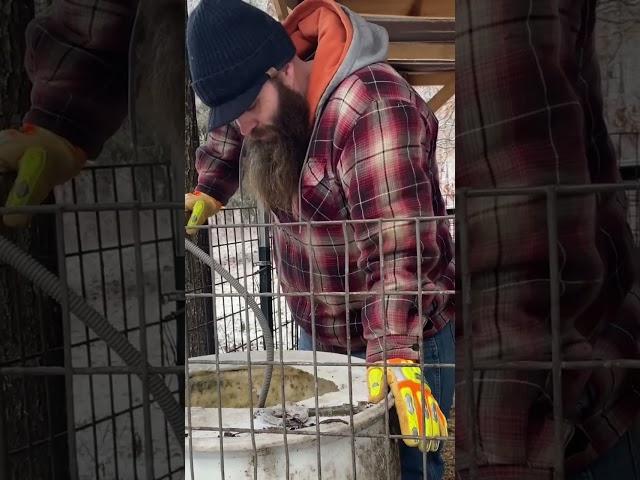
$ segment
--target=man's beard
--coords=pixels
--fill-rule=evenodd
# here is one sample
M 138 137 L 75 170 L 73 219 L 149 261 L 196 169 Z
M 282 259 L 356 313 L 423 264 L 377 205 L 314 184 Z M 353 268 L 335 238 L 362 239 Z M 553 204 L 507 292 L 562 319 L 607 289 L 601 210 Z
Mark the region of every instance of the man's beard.
M 309 121 L 309 107 L 305 97 L 276 80 L 275 84 L 278 91 L 278 111 L 273 125 L 258 127 L 245 140 L 245 166 L 244 183 L 252 194 L 267 208 L 291 212 L 294 199 L 297 195 L 299 177 L 309 143 L 311 132 Z

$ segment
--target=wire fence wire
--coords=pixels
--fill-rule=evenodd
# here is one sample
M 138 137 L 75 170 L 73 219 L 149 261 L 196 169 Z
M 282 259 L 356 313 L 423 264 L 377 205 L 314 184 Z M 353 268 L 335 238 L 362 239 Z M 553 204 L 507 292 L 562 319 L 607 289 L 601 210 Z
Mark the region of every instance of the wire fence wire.
M 560 272 L 559 249 L 549 247 L 549 282 L 551 350 L 551 360 L 506 361 L 500 360 L 479 362 L 474 358 L 473 323 L 479 319 L 472 316 L 472 290 L 470 268 L 470 259 L 474 252 L 470 250 L 469 205 L 475 200 L 498 199 L 508 197 L 543 198 L 546 211 L 548 245 L 558 245 L 559 231 L 558 212 L 563 198 L 624 192 L 627 200 L 627 222 L 633 238 L 631 258 L 635 262 L 635 282 L 640 279 L 640 177 L 639 132 L 619 132 L 609 134 L 618 159 L 623 180 L 621 183 L 565 186 L 555 185 L 519 188 L 487 189 L 458 189 L 456 196 L 456 221 L 458 228 L 459 297 L 461 306 L 461 318 L 458 319 L 463 332 L 464 350 L 459 357 L 463 360 L 460 371 L 463 378 L 457 378 L 457 395 L 464 398 L 465 409 L 457 414 L 465 419 L 465 441 L 460 444 L 464 451 L 458 458 L 464 464 L 465 478 L 472 480 L 479 478 L 478 467 L 483 460 L 478 456 L 478 422 L 477 413 L 478 391 L 483 383 L 475 376 L 479 373 L 494 370 L 522 371 L 545 370 L 550 371 L 552 390 L 554 430 L 554 459 L 553 480 L 565 479 L 565 421 L 563 415 L 562 372 L 578 369 L 604 368 L 612 370 L 618 368 L 640 369 L 640 364 L 637 359 L 603 359 L 572 361 L 563 359 L 561 340 L 562 319 L 560 311 Z
M 12 409 L 2 410 L 0 454 L 4 460 L 0 478 L 145 479 L 177 479 L 185 475 L 182 446 L 150 391 L 151 377 L 159 375 L 179 405 L 183 367 L 178 367 L 184 350 L 179 345 L 178 322 L 176 272 L 176 238 L 182 238 L 182 232 L 175 232 L 173 216 L 184 208 L 169 201 L 172 197 L 169 167 L 163 164 L 110 165 L 102 164 L 85 168 L 80 175 L 57 191 L 57 205 L 15 209 L 11 211 L 35 211 L 39 217 L 50 217 L 55 224 L 56 238 L 50 238 L 58 275 L 63 284 L 63 302 L 55 308 L 60 312 L 62 329 L 57 331 L 55 343 L 43 341 L 39 351 L 2 352 L 0 367 L 4 401 L 11 399 L 25 410 L 14 418 L 5 414 Z M 78 294 L 124 336 L 146 361 L 148 365 L 127 365 L 106 342 L 70 311 L 69 292 Z M 37 312 L 40 331 L 22 330 L 15 335 L 21 339 L 40 335 L 46 340 L 51 319 L 46 312 Z M 34 431 L 30 417 L 43 416 L 48 427 Z M 44 449 L 50 454 L 50 465 L 41 465 L 35 452 Z M 51 388 L 64 381 L 64 392 Z M 62 460 L 64 467 L 55 466 Z
M 324 222 L 274 223 L 251 207 L 224 210 L 211 220 L 208 226 L 211 256 L 241 282 L 246 292 L 237 292 L 220 276 L 212 271 L 212 293 L 187 292 L 187 302 L 209 302 L 212 306 L 212 319 L 187 319 L 193 338 L 212 334 L 210 354 L 189 358 L 187 364 L 185 442 L 187 479 L 272 479 L 289 478 L 358 479 L 399 478 L 398 443 L 404 438 L 399 431 L 391 397 L 376 405 L 367 403 L 366 362 L 352 355 L 351 338 L 347 338 L 347 355 L 332 353 L 318 343 L 314 304 L 327 301 L 327 296 L 355 305 L 373 292 L 350 291 L 347 281 L 345 291 L 333 292 L 284 291 L 272 263 L 266 264 L 259 250 L 277 229 L 298 228 L 304 229 L 339 227 L 345 236 L 353 228 L 355 221 Z M 300 333 L 287 302 L 307 298 L 311 303 L 312 351 L 298 351 Z M 263 340 L 264 333 L 247 303 L 247 297 L 255 298 L 263 311 L 272 311 L 272 330 L 275 346 L 274 361 L 267 361 Z M 369 221 L 371 228 L 381 232 L 383 223 L 413 222 L 417 236 L 432 221 L 447 221 L 453 233 L 453 215 L 441 217 Z M 273 376 L 266 408 L 258 408 L 257 397 L 268 365 L 273 365 Z M 380 292 L 381 298 L 390 299 L 397 295 L 415 295 L 419 317 L 424 316 L 421 299 L 429 291 L 420 290 L 403 292 Z M 454 369 L 454 363 L 432 364 L 421 358 L 421 366 Z M 273 282 L 265 286 L 259 277 L 267 267 Z M 313 261 L 301 275 L 308 275 L 313 285 L 314 268 Z M 421 254 L 417 252 L 417 272 L 421 279 Z M 346 266 L 345 278 L 349 277 L 349 261 L 347 252 L 343 261 Z M 452 437 L 439 437 L 452 450 Z M 347 312 L 345 322 L 353 322 Z M 288 419 L 282 424 L 283 413 Z

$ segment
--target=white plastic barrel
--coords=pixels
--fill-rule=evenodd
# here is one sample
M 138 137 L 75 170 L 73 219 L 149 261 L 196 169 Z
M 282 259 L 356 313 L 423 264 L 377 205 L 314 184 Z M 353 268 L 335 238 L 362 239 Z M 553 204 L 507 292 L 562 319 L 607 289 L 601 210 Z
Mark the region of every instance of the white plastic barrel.
M 195 428 L 185 440 L 185 470 L 187 480 L 216 480 L 220 479 L 239 480 L 280 480 L 289 478 L 296 480 L 318 480 L 318 462 L 322 479 L 354 480 L 353 471 L 354 462 L 357 479 L 375 480 L 380 479 L 400 479 L 397 443 L 385 438 L 385 408 L 393 405 L 393 398 L 375 405 L 367 404 L 366 371 L 362 360 L 352 358 L 351 381 L 351 402 L 360 412 L 353 415 L 353 434 L 349 415 L 327 415 L 332 409 L 326 407 L 340 407 L 336 412 L 341 413 L 350 401 L 348 368 L 344 366 L 317 366 L 317 378 L 332 382 L 335 388 L 318 396 L 318 406 L 322 414 L 318 420 L 314 417 L 307 421 L 316 425 L 298 428 L 285 436 L 281 433 L 268 433 L 264 430 L 270 427 L 256 407 L 252 418 L 249 408 L 225 408 L 221 409 L 223 427 L 232 429 L 221 438 L 218 431 L 208 430 L 219 426 L 219 408 L 191 407 L 185 418 L 185 426 Z M 190 359 L 190 375 L 202 371 L 216 372 L 215 355 Z M 303 406 L 315 413 L 315 393 L 316 381 L 312 380 L 308 393 L 304 391 L 304 398 L 291 403 L 298 407 Z M 283 362 L 313 362 L 313 352 L 283 351 Z M 347 363 L 347 356 L 317 351 L 317 363 Z M 246 351 L 219 355 L 219 361 L 247 362 Z M 266 361 L 266 352 L 251 352 L 251 362 Z M 221 376 L 230 371 L 247 367 L 234 365 L 219 365 Z M 314 375 L 314 365 L 296 365 L 292 367 Z M 254 430 L 254 434 L 233 432 L 233 428 Z M 367 434 L 382 434 L 381 438 L 358 437 Z M 310 432 L 312 435 L 296 435 L 295 432 Z M 276 351 L 275 358 L 279 362 L 280 352 Z M 337 433 L 349 436 L 331 436 Z M 206 365 L 193 362 L 206 361 Z

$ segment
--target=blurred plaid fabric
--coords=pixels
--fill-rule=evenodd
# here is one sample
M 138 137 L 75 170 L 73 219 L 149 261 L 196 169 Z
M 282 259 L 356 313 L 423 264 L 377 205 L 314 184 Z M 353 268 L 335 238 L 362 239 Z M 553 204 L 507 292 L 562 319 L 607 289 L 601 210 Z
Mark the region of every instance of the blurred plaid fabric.
M 551 185 L 584 185 L 619 182 L 620 178 L 603 117 L 599 67 L 594 50 L 595 1 L 462 0 L 457 5 L 456 79 L 457 128 L 456 149 L 456 188 L 506 188 Z M 475 391 L 472 407 L 476 417 L 476 464 L 481 479 L 552 479 L 555 452 L 563 448 L 566 473 L 580 471 L 614 445 L 640 411 L 639 369 L 582 368 L 562 371 L 562 398 L 565 445 L 554 445 L 551 370 L 478 370 L 473 373 Z M 469 258 L 473 354 L 475 361 L 551 360 L 549 248 L 545 197 L 527 195 L 468 198 Z M 561 346 L 563 360 L 639 359 L 640 301 L 638 284 L 631 267 L 632 253 L 631 231 L 625 220 L 626 201 L 624 193 L 611 191 L 598 194 L 559 196 L 557 209 L 560 286 Z M 460 478 L 468 478 L 473 453 L 468 450 L 469 434 L 465 377 L 463 319 L 457 318 L 457 387 L 456 464 Z
M 56 0 L 46 15 L 36 18 L 29 23 L 26 34 L 25 66 L 33 85 L 31 93 L 31 107 L 23 121 L 44 127 L 62 136 L 74 144 L 84 149 L 90 158 L 95 158 L 100 152 L 105 141 L 117 131 L 127 113 L 127 83 L 128 73 L 127 54 L 138 0 Z

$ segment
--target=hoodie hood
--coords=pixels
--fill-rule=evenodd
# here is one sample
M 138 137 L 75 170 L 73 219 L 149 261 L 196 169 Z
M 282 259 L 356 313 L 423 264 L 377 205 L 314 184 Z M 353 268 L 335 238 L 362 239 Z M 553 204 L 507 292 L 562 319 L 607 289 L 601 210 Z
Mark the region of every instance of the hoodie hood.
M 303 59 L 314 58 L 307 94 L 311 115 L 316 119 L 330 95 L 341 82 L 354 72 L 366 66 L 386 60 L 388 52 L 388 34 L 384 28 L 366 21 L 359 15 L 332 0 L 305 0 L 292 11 L 283 24 L 294 44 L 297 56 Z

